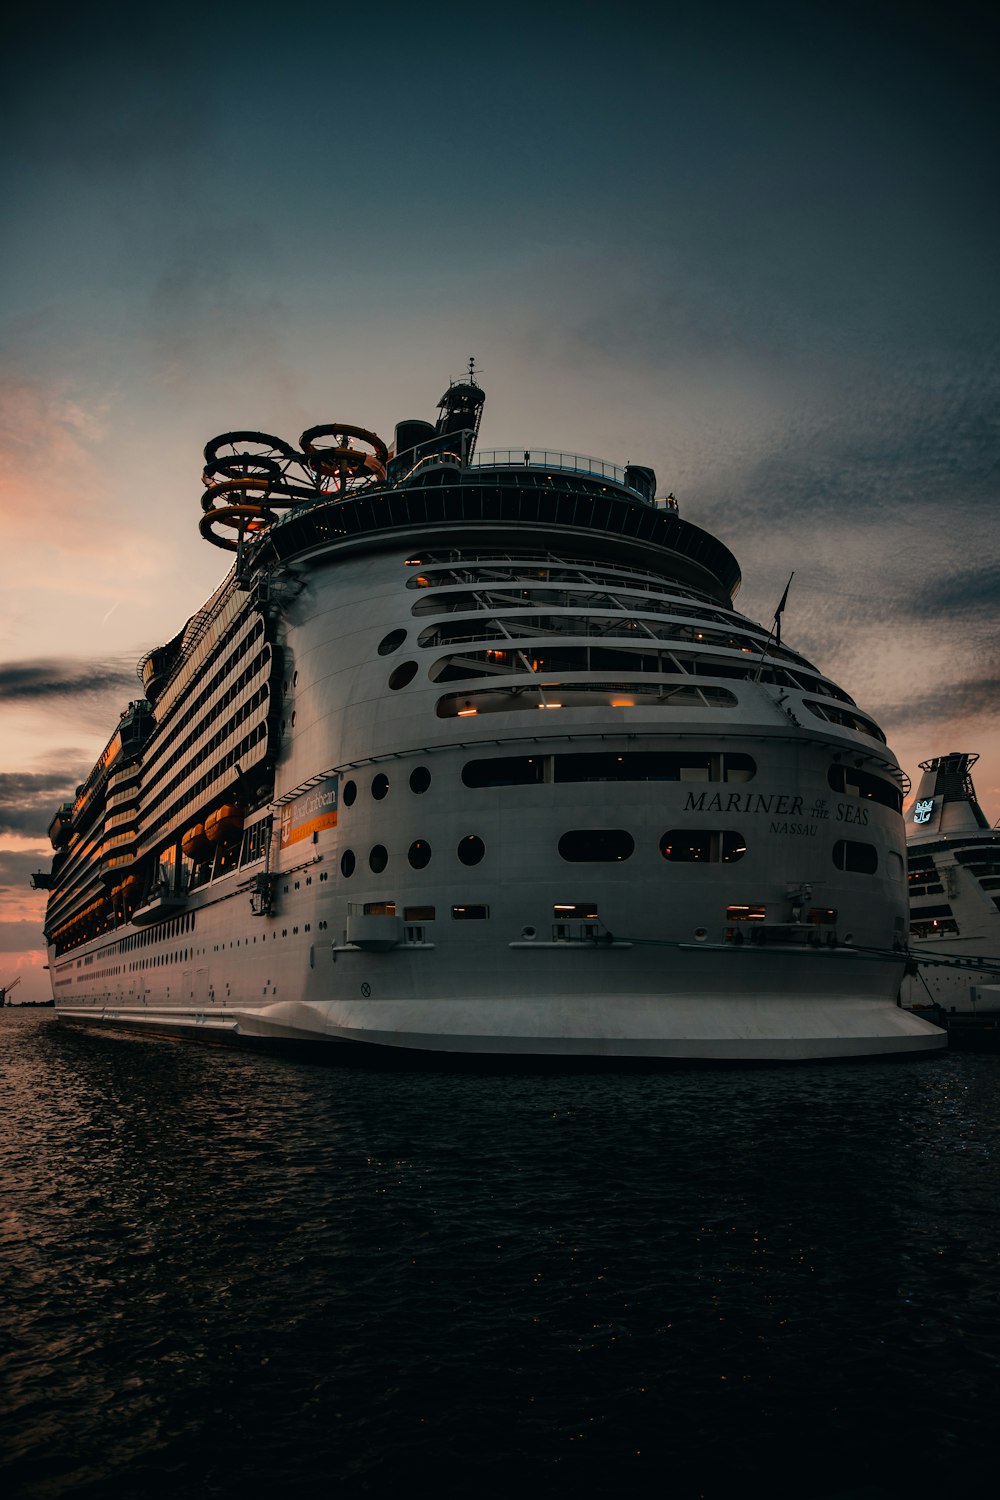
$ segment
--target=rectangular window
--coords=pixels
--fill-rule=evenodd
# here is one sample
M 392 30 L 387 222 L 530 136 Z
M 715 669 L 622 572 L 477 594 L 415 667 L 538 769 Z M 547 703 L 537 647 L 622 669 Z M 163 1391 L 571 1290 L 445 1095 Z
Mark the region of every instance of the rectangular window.
M 452 918 L 456 920 L 471 921 L 489 919 L 489 909 L 487 905 L 453 905 L 452 910 Z
M 363 908 L 363 915 L 368 916 L 382 916 L 395 917 L 396 913 L 396 902 L 386 901 L 374 902 L 364 903 Z
M 420 922 L 434 920 L 436 915 L 436 911 L 434 906 L 406 906 L 403 913 L 405 921 L 411 921 Z
M 912 938 L 919 940 L 937 936 L 950 935 L 958 935 L 959 929 L 956 921 L 952 918 L 939 918 L 928 920 L 912 920 L 910 924 L 910 934 Z
M 584 921 L 592 921 L 598 919 L 598 909 L 596 903 L 590 902 L 579 902 L 571 904 L 554 904 L 553 909 L 553 916 L 560 921 L 566 921 L 574 919 Z

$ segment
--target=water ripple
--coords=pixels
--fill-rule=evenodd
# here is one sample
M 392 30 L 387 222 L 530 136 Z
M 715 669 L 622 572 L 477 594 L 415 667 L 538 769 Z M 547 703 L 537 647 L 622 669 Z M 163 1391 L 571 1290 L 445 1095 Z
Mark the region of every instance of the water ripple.
M 321 1067 L 60 1027 L 48 1013 L 2 1011 L 0 1256 L 5 1270 L 0 1347 L 6 1394 L 0 1425 L 7 1491 L 26 1498 L 236 1496 L 274 1484 L 284 1496 L 314 1496 L 318 1484 L 348 1495 L 387 1495 L 424 1479 L 441 1494 L 561 1496 L 600 1489 L 719 1500 L 753 1491 L 803 1500 L 985 1494 L 1000 1342 L 996 1269 L 1000 1058 L 956 1055 L 922 1063 L 533 1076 Z

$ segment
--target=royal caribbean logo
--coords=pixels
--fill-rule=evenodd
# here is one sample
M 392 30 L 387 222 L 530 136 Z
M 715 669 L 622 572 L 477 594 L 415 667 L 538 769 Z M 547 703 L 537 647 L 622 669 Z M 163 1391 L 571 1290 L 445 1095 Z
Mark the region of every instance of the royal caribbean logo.
M 929 822 L 932 817 L 934 805 L 934 799 L 925 799 L 917 802 L 914 807 L 912 821 L 916 824 L 924 824 Z

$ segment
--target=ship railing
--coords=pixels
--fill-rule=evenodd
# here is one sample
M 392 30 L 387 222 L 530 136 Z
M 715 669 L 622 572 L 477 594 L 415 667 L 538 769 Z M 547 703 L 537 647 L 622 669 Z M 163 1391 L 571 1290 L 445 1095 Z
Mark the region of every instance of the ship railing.
M 593 457 L 550 450 L 518 449 L 501 450 L 478 450 L 469 461 L 469 467 L 475 469 L 537 468 L 587 474 L 608 479 L 625 488 L 634 488 L 627 481 L 624 467 Z

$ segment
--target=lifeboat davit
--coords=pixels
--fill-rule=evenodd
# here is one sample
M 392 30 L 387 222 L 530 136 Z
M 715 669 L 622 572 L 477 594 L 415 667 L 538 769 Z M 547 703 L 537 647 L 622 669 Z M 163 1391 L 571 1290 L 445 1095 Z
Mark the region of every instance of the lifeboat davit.
M 241 810 L 233 804 L 225 804 L 211 813 L 205 820 L 204 831 L 206 839 L 212 844 L 228 844 L 235 840 L 242 831 L 244 818 Z
M 207 859 L 213 852 L 213 845 L 206 836 L 205 824 L 199 823 L 187 830 L 182 839 L 181 846 L 183 854 L 196 862 L 201 862 Z

